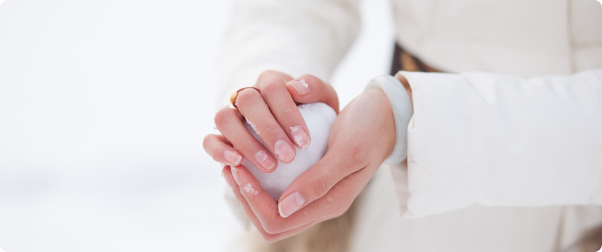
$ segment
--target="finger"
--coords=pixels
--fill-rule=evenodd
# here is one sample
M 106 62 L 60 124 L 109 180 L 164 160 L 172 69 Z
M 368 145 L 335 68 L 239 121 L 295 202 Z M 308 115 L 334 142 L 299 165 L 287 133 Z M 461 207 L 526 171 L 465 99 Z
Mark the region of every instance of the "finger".
M 250 124 L 257 134 L 263 141 L 268 148 L 284 163 L 289 163 L 293 161 L 296 152 L 290 139 L 281 126 L 276 120 L 264 100 L 260 93 L 256 90 L 251 88 L 247 88 L 239 92 L 236 101 L 237 106 L 240 112 L 246 119 L 248 124 Z M 290 102 L 293 103 L 291 98 Z
M 263 190 L 258 182 L 252 174 L 243 166 L 238 166 L 236 167 L 231 167 L 232 174 L 240 187 L 240 191 L 259 220 L 266 231 L 266 232 L 274 234 L 286 231 L 289 229 L 283 229 L 284 219 L 278 216 L 277 203 L 267 192 Z
M 333 126 L 329 139 L 329 146 L 325 156 L 297 178 L 293 182 L 283 193 L 279 201 L 279 209 L 282 216 L 286 217 L 313 201 L 323 196 L 337 183 L 343 178 L 365 167 L 370 163 L 377 163 L 376 168 L 391 152 L 394 141 L 395 127 L 391 109 L 382 104 L 387 101 L 383 92 L 377 89 L 374 93 L 370 92 L 355 99 L 350 103 L 340 115 Z M 368 134 L 364 132 L 379 132 L 379 134 Z M 386 125 L 379 128 L 375 125 Z
M 261 193 L 255 189 L 254 180 L 251 174 L 241 165 L 235 168 L 239 182 L 242 186 L 240 191 L 254 215 L 259 221 L 264 229 L 267 233 L 274 234 L 295 230 L 302 227 L 306 227 L 309 224 L 326 220 L 340 216 L 347 210 L 355 198 L 361 191 L 370 178 L 370 170 L 363 169 L 348 176 L 335 185 L 325 196 L 314 201 L 306 205 L 302 211 L 298 211 L 291 215 L 285 219 L 276 214 L 272 204 L 273 199 L 267 195 L 266 199 L 261 199 Z M 248 189 L 253 187 L 253 191 Z
M 216 126 L 226 139 L 228 139 L 237 150 L 240 153 L 263 172 L 271 172 L 276 168 L 277 164 L 276 159 L 271 154 L 265 146 L 264 146 L 251 135 L 241 121 L 242 117 L 236 109 L 226 107 L 219 110 L 215 117 L 215 122 Z
M 206 152 L 216 161 L 223 164 L 236 166 L 242 164 L 242 155 L 227 142 L 226 138 L 221 135 L 210 134 L 205 137 L 203 142 L 203 146 Z
M 377 164 L 375 167 L 365 168 L 351 174 L 340 181 L 334 186 L 322 197 L 308 204 L 299 211 L 296 212 L 286 218 L 286 222 L 289 227 L 295 228 L 303 223 L 308 219 L 315 219 L 326 220 L 338 217 L 345 213 L 355 199 L 361 192 L 372 176 L 373 172 L 378 166 Z
M 304 74 L 293 80 L 286 82 L 285 85 L 295 102 L 300 103 L 308 103 L 321 102 L 326 104 L 333 108 L 338 115 L 339 107 L 338 98 L 335 90 L 331 85 L 312 75 L 308 74 Z
M 260 233 L 264 240 L 268 242 L 272 242 L 284 239 L 297 234 L 314 225 L 320 221 L 315 221 L 294 229 L 283 232 L 271 234 L 265 231 L 265 230 L 256 216 L 249 205 L 246 199 L 242 194 L 240 188 L 236 183 L 232 174 L 230 166 L 226 166 L 222 171 L 224 177 L 232 189 L 233 193 L 241 205 L 247 217 Z
M 369 149 L 361 146 L 349 145 L 336 145 L 328 149 L 326 155 L 319 161 L 295 179 L 291 185 L 285 190 L 280 198 L 278 208 L 280 216 L 286 218 L 308 204 L 322 197 L 335 185 L 344 178 L 368 165 L 365 156 L 368 155 Z
M 242 194 L 239 177 L 236 172 L 232 172 L 237 170 L 236 168 L 234 169 L 230 166 L 225 166 L 222 171 L 222 173 L 227 182 L 231 187 L 233 193 L 243 208 L 244 212 L 247 217 L 260 232 L 264 231 L 261 224 L 251 209 L 245 198 Z M 244 167 L 243 165 L 238 167 Z
M 257 218 L 266 232 L 270 234 L 277 234 L 292 230 L 306 225 L 318 220 L 315 216 L 311 216 L 315 218 L 297 219 L 293 224 L 278 215 L 277 203 L 268 193 L 263 190 L 257 181 L 249 171 L 243 166 L 239 166 L 232 168 L 233 177 L 238 181 L 241 189 L 240 191 L 246 200 L 250 208 Z
M 290 76 L 279 72 L 271 71 L 265 71 L 258 79 L 257 85 L 261 91 L 261 95 L 274 117 L 291 141 L 299 148 L 303 150 L 307 149 L 310 144 L 310 138 L 309 131 L 301 114 L 299 111 L 295 102 L 292 98 L 290 93 L 285 86 L 284 83 L 292 79 Z

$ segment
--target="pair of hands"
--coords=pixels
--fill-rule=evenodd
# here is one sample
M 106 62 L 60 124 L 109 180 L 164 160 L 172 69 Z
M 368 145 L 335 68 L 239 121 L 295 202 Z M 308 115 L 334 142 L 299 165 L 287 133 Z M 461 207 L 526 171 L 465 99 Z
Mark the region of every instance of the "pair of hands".
M 293 144 L 301 149 L 307 148 L 311 142 L 311 137 L 303 119 L 295 103 L 323 102 L 338 112 L 338 99 L 333 88 L 315 76 L 303 75 L 295 79 L 288 75 L 275 71 L 266 71 L 260 75 L 255 86 L 262 92 L 250 88 L 240 91 L 236 101 L 238 109 L 226 107 L 220 110 L 215 117 L 216 127 L 223 135 L 206 135 L 203 145 L 206 151 L 216 161 L 226 165 L 222 170 L 223 176 L 243 208 L 245 213 L 266 241 L 271 242 L 292 236 L 318 223 L 341 215 L 345 212 L 373 175 L 384 159 L 389 156 L 395 143 L 395 127 L 393 113 L 386 96 L 379 88 L 364 92 L 352 101 L 339 113 L 331 130 L 328 149 L 324 157 L 297 178 L 284 192 L 278 202 L 265 192 L 251 173 L 242 164 L 242 157 L 246 158 L 263 172 L 271 172 L 277 168 L 276 158 L 284 163 L 291 163 L 295 156 Z M 269 151 L 252 136 L 243 125 L 243 120 L 248 120 L 269 149 Z

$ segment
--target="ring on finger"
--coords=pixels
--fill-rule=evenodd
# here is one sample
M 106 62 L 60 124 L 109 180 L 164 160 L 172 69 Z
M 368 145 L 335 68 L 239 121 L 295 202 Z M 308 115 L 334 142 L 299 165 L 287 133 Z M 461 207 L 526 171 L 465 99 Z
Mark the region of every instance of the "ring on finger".
M 236 100 L 238 96 L 238 93 L 243 90 L 249 88 L 255 89 L 256 90 L 260 93 L 261 93 L 259 89 L 254 87 L 244 87 L 232 93 L 230 97 L 230 103 L 237 109 L 238 109 L 236 104 Z

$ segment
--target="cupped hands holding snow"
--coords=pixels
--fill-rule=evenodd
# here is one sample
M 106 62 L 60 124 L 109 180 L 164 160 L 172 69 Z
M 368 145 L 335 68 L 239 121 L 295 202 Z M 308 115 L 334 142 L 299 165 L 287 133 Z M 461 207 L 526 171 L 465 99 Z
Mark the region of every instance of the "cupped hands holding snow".
M 280 196 L 289 185 L 301 174 L 322 158 L 327 152 L 329 135 L 337 115 L 333 109 L 324 103 L 312 103 L 298 106 L 300 112 L 308 128 L 311 139 L 311 144 L 304 150 L 295 147 L 296 151 L 295 159 L 290 164 L 285 164 L 279 161 L 276 170 L 270 173 L 265 173 L 261 171 L 245 158 L 242 163 L 254 176 L 258 181 L 263 189 L 271 195 L 275 200 L 279 200 Z M 245 126 L 250 133 L 261 143 L 265 145 L 251 125 L 245 122 Z M 302 128 L 300 127 L 291 130 L 298 130 Z

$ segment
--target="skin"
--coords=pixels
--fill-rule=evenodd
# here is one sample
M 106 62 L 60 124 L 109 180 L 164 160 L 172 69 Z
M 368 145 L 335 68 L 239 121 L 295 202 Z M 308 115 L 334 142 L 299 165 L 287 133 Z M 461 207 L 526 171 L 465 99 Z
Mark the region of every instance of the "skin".
M 311 75 L 303 75 L 295 79 L 288 75 L 275 71 L 265 71 L 259 77 L 254 87 L 258 88 L 261 92 L 250 88 L 240 91 L 236 100 L 238 109 L 226 107 L 217 112 L 214 120 L 217 128 L 223 135 L 210 134 L 204 138 L 204 147 L 206 151 L 215 161 L 228 165 L 239 165 L 235 158 L 226 159 L 225 151 L 241 155 L 246 158 L 263 172 L 271 172 L 277 168 L 276 158 L 285 163 L 289 163 L 294 159 L 295 153 L 294 144 L 300 148 L 304 147 L 295 141 L 291 127 L 300 126 L 307 138 L 302 141 L 310 145 L 311 137 L 303 119 L 295 103 L 303 103 L 322 102 L 328 105 L 338 112 L 338 99 L 334 90 L 330 85 Z M 254 124 L 261 138 L 270 150 L 269 151 L 247 131 L 243 124 L 243 120 L 248 120 Z M 277 141 L 282 141 L 291 148 L 292 155 L 284 157 L 274 157 L 270 152 L 277 153 L 276 148 Z M 309 93 L 302 95 L 290 84 L 284 84 L 288 81 L 304 79 L 308 85 Z M 256 156 L 260 151 L 268 157 L 265 163 L 261 164 L 262 158 Z
M 252 122 L 256 122 L 262 139 L 269 146 L 276 141 L 286 139 L 292 144 L 294 140 L 286 129 L 300 124 L 306 132 L 307 128 L 294 103 L 325 102 L 338 112 L 338 102 L 336 94 L 330 85 L 311 75 L 304 75 L 294 80 L 304 79 L 309 87 L 309 93 L 302 95 L 291 85 L 285 83 L 294 78 L 279 72 L 269 71 L 263 73 L 255 86 L 261 90 L 261 94 L 252 89 L 245 89 L 249 94 L 256 93 L 253 102 L 240 102 L 241 96 L 236 99 L 240 113 L 231 108 L 226 108 L 217 113 L 215 122 L 222 135 L 207 135 L 204 141 L 205 150 L 217 161 L 226 165 L 223 169 L 223 176 L 243 208 L 247 216 L 261 234 L 265 241 L 274 242 L 297 234 L 317 223 L 342 215 L 368 182 L 385 158 L 389 156 L 395 143 L 395 127 L 392 109 L 384 93 L 379 89 L 372 89 L 361 94 L 348 104 L 335 121 L 329 139 L 329 147 L 325 156 L 296 179 L 284 192 L 278 202 L 273 200 L 269 194 L 263 190 L 255 178 L 240 162 L 236 163 L 230 162 L 224 158 L 224 151 L 237 151 L 251 162 L 255 160 L 255 153 L 262 148 L 242 125 L 243 115 L 253 117 Z M 400 80 L 406 86 L 408 81 Z M 273 172 L 274 167 L 265 172 Z

